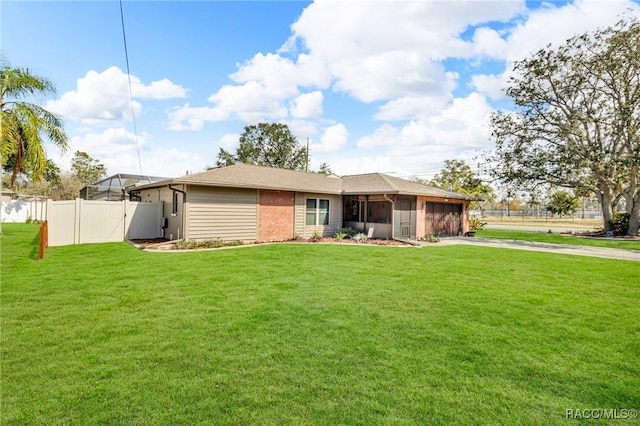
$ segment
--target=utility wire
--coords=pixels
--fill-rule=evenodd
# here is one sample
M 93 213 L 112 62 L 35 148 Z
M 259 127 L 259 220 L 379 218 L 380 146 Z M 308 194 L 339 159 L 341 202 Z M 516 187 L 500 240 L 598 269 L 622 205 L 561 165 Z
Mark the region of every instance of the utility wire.
M 124 46 L 125 55 L 129 89 L 130 101 L 133 124 L 136 149 L 140 171 L 140 175 L 144 175 L 143 174 L 141 159 L 138 139 L 138 135 L 137 128 L 132 90 L 131 75 L 129 61 L 125 29 L 125 24 L 123 10 L 122 0 L 119 0 L 120 8 L 121 21 L 122 31 Z

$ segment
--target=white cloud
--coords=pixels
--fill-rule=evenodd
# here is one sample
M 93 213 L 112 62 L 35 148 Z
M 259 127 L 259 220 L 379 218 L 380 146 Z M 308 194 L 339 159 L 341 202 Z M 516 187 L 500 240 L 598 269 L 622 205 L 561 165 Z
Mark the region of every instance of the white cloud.
M 229 134 L 225 134 L 219 141 L 219 146 L 224 149 L 228 151 L 235 151 L 239 144 L 240 134 L 231 133 Z
M 524 2 L 398 2 L 388 1 L 372 2 L 322 1 L 310 4 L 292 27 L 293 35 L 286 45 L 291 47 L 297 40 L 308 48 L 311 56 L 323 59 L 316 62 L 327 64 L 335 81 L 334 88 L 348 93 L 355 98 L 367 102 L 413 96 L 442 96 L 448 89 L 446 72 L 439 61 L 444 58 L 492 52 L 498 49 L 499 37 L 488 30 L 478 30 L 476 41 L 485 47 L 474 53 L 473 45 L 462 40 L 458 37 L 468 26 L 490 21 L 508 20 L 524 10 Z
M 82 120 L 83 123 L 92 124 L 117 120 L 130 120 L 132 108 L 137 117 L 140 113 L 142 106 L 137 100 L 131 102 L 127 74 L 115 66 L 109 68 L 102 72 L 90 71 L 82 78 L 78 78 L 76 90 L 64 93 L 58 100 L 47 102 L 45 108 L 57 113 L 69 120 Z M 165 99 L 186 97 L 185 89 L 165 79 L 146 85 L 137 77 L 132 75 L 131 79 L 133 96 L 138 99 Z
M 292 133 L 296 136 L 301 143 L 307 139 L 305 138 L 314 138 L 319 132 L 318 128 L 318 124 L 316 121 L 299 119 L 297 120 L 287 120 L 281 121 L 285 124 L 287 124 Z
M 206 123 L 239 119 L 250 124 L 262 121 L 285 122 L 303 143 L 306 136 L 316 141 L 312 145 L 313 161 L 326 160 L 337 173 L 415 169 L 425 171 L 441 166 L 444 160 L 453 158 L 470 159 L 475 151 L 492 145 L 487 119 L 492 109 L 486 99 L 500 100 L 514 60 L 521 59 L 551 42 L 560 43 L 572 35 L 615 22 L 618 15 L 634 2 L 619 0 L 609 2 L 577 0 L 573 3 L 549 4 L 528 10 L 524 1 L 352 1 L 320 0 L 309 5 L 291 27 L 292 35 L 277 53 L 259 53 L 241 64 L 229 75 L 230 83 L 213 89 L 206 106 L 185 105 L 169 111 L 170 128 L 174 130 L 202 130 Z M 218 144 L 232 151 L 238 145 L 235 134 L 234 139 L 223 137 Z M 367 128 L 369 117 L 378 120 L 377 128 Z M 357 136 L 356 146 L 348 143 L 352 134 Z M 348 108 L 339 109 L 346 98 Z M 451 63 L 458 63 L 458 68 L 450 69 Z
M 295 62 L 278 54 L 267 54 L 257 53 L 250 61 L 238 66 L 238 70 L 229 76 L 234 81 L 239 83 L 260 82 L 267 90 L 270 95 L 284 97 L 291 96 L 297 94 L 299 86 L 306 87 L 327 87 L 329 83 L 329 76 L 322 63 L 314 62 L 312 57 L 306 54 L 300 54 Z
M 201 129 L 205 121 L 237 118 L 249 123 L 267 119 L 280 121 L 290 118 L 314 118 L 319 116 L 319 94 L 308 100 L 303 92 L 319 93 L 329 88 L 366 103 L 377 101 L 387 102 L 377 119 L 406 119 L 420 114 L 397 99 L 448 99 L 457 82 L 458 74 L 447 71 L 440 61 L 450 56 L 488 54 L 501 49 L 499 36 L 490 29 L 478 29 L 476 37 L 479 48 L 474 52 L 473 44 L 461 40 L 458 36 L 470 26 L 489 21 L 507 20 L 522 12 L 525 2 L 404 2 L 382 1 L 364 2 L 342 1 L 319 1 L 308 6 L 292 27 L 292 35 L 277 53 L 258 53 L 228 76 L 236 84 L 223 86 L 208 98 L 211 103 L 207 110 L 184 108 L 171 115 L 172 129 Z M 304 52 L 297 55 L 298 44 L 302 45 Z M 287 112 L 285 105 L 292 106 Z
M 257 81 L 250 81 L 240 86 L 236 86 L 228 85 L 224 86 L 216 93 L 210 96 L 208 100 L 215 104 L 215 108 L 223 111 L 230 116 L 236 116 L 242 120 L 248 122 L 252 122 L 262 120 L 266 118 L 273 119 L 287 117 L 288 111 L 279 92 L 274 93 L 271 88 Z M 291 91 L 290 95 L 298 94 Z
M 476 150 L 487 147 L 490 143 L 490 130 L 487 125 L 488 116 L 492 110 L 483 96 L 477 93 L 473 93 L 465 98 L 456 98 L 440 113 L 414 120 L 401 127 L 393 126 L 387 123 L 381 125 L 373 133 L 359 139 L 355 144 L 359 149 L 359 160 L 349 166 L 351 168 L 360 163 L 359 170 L 369 170 L 369 164 L 381 165 L 381 160 L 371 161 L 371 155 L 388 158 L 386 170 L 426 169 L 425 163 L 434 164 L 441 163 L 446 159 L 462 157 L 471 157 Z
M 503 58 L 507 43 L 501 36 L 499 32 L 493 29 L 485 27 L 482 27 L 475 30 L 473 37 L 473 46 L 472 50 L 475 55 L 480 56 L 485 56 L 495 58 Z
M 269 93 L 269 89 L 259 82 L 251 81 L 239 86 L 225 85 L 207 99 L 215 106 L 201 107 L 192 107 L 187 104 L 183 106 L 169 111 L 169 130 L 201 130 L 206 122 L 218 122 L 236 118 L 248 123 L 254 123 L 259 121 L 285 119 L 288 115 L 288 109 L 284 103 L 284 99 Z
M 200 156 L 172 147 L 162 147 L 149 142 L 150 137 L 147 133 L 139 135 L 136 142 L 136 136 L 122 127 L 104 129 L 100 132 L 91 132 L 71 137 L 69 150 L 63 154 L 49 146 L 47 152 L 49 157 L 64 170 L 70 170 L 71 162 L 75 151 L 83 151 L 106 166 L 108 174 L 125 173 L 140 174 L 140 162 L 142 163 L 142 173 L 151 175 L 171 177 L 185 174 L 185 164 L 195 165 L 201 162 Z M 137 156 L 140 151 L 140 161 Z
M 205 107 L 192 107 L 188 104 L 183 105 L 185 106 L 175 108 L 172 110 L 168 111 L 169 119 L 168 130 L 200 130 L 203 128 L 206 121 L 223 121 L 229 119 L 229 113 L 219 108 Z
M 356 142 L 356 146 L 360 148 L 369 148 L 385 146 L 391 146 L 399 137 L 399 129 L 389 124 L 383 124 L 376 129 L 372 134 L 362 137 Z
M 347 129 L 343 124 L 340 123 L 326 128 L 321 138 L 320 143 L 314 143 L 310 144 L 310 153 L 326 153 L 339 151 L 347 145 L 349 138 L 349 133 Z
M 322 93 L 317 90 L 301 95 L 299 87 L 327 88 L 329 84 L 329 76 L 323 64 L 315 63 L 309 55 L 300 54 L 295 62 L 276 54 L 266 54 L 258 53 L 249 61 L 238 66 L 237 70 L 228 77 L 238 84 L 224 86 L 207 98 L 214 106 L 198 108 L 183 107 L 169 113 L 170 119 L 170 128 L 174 130 L 201 130 L 205 121 L 221 121 L 234 118 L 250 123 L 266 120 L 284 120 L 290 114 L 286 104 L 291 104 L 291 117 L 296 118 L 308 118 L 317 117 L 322 114 Z
M 471 77 L 473 87 L 480 93 L 492 99 L 497 100 L 505 98 L 503 90 L 506 86 L 508 81 L 508 73 L 504 73 L 499 75 L 475 75 Z
M 450 93 L 439 97 L 427 97 L 419 96 L 403 97 L 392 100 L 379 107 L 379 112 L 373 117 L 377 120 L 386 121 L 411 120 L 423 116 L 437 114 L 453 99 Z
M 320 117 L 323 111 L 322 106 L 324 97 L 321 91 L 313 91 L 315 92 L 305 93 L 300 95 L 292 100 L 290 108 L 291 116 L 295 118 L 307 118 Z
M 545 3 L 543 7 L 531 11 L 527 19 L 523 21 L 513 29 L 508 37 L 505 52 L 505 58 L 510 62 L 521 59 L 543 48 L 549 43 L 560 44 L 575 35 L 594 30 L 599 27 L 612 25 L 619 20 L 620 15 L 629 9 L 633 9 L 636 13 L 640 12 L 640 6 L 636 3 L 627 0 L 599 1 L 577 0 L 573 3 L 558 5 L 551 3 Z
M 474 34 L 475 52 L 483 52 L 490 56 L 506 60 L 504 72 L 499 74 L 483 74 L 471 76 L 471 86 L 477 91 L 495 100 L 504 99 L 503 87 L 506 87 L 514 62 L 525 58 L 550 44 L 554 46 L 560 45 L 573 36 L 611 25 L 618 21 L 620 17 L 625 11 L 632 10 L 640 14 L 640 6 L 636 3 L 625 0 L 616 0 L 605 3 L 598 1 L 577 0 L 572 3 L 558 5 L 551 3 L 546 3 L 540 8 L 530 11 L 527 17 L 512 28 L 501 38 L 497 31 L 485 28 L 479 28 Z
M 151 84 L 145 86 L 137 77 L 132 76 L 132 92 L 134 97 L 148 99 L 161 99 L 186 98 L 186 90 L 182 87 L 165 78 L 161 80 L 152 82 Z

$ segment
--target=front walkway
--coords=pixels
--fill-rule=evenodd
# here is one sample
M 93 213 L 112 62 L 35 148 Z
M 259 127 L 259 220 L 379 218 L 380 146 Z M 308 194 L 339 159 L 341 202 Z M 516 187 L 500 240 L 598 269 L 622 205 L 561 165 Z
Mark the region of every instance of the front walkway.
M 635 261 L 640 261 L 640 251 L 598 247 L 557 244 L 523 241 L 468 237 L 450 237 L 448 238 L 442 238 L 438 245 L 464 244 L 524 250 L 548 252 L 554 253 L 617 259 Z M 432 245 L 429 243 L 423 243 L 420 245 Z

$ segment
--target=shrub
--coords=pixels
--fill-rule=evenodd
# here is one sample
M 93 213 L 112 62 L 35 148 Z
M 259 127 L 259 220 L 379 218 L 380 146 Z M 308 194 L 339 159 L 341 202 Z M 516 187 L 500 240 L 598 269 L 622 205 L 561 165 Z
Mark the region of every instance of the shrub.
M 471 231 L 475 231 L 484 229 L 484 226 L 488 223 L 482 221 L 479 216 L 475 215 L 470 217 L 469 222 L 469 226 Z
M 213 238 L 215 239 L 208 239 L 198 243 L 198 248 L 217 248 L 225 246 L 225 242 L 222 239 L 218 238 Z
M 323 239 L 323 233 L 317 230 L 315 231 L 314 231 L 310 239 L 310 240 L 315 242 Z
M 32 223 L 33 221 L 32 217 L 30 216 L 28 217 L 27 218 L 25 222 L 28 224 Z
M 340 242 L 341 241 L 347 236 L 347 234 L 343 232 L 338 232 L 334 234 L 335 239 Z
M 182 240 L 174 243 L 173 246 L 176 249 L 182 250 L 183 249 L 188 249 L 192 248 L 191 245 L 192 242 L 190 241 L 186 241 Z
M 350 227 L 346 227 L 339 230 L 340 233 L 344 233 L 345 234 L 345 238 L 351 238 L 357 235 L 359 233 Z
M 234 241 L 226 243 L 220 238 L 215 238 L 213 239 L 209 239 L 202 241 L 198 241 L 192 240 L 186 241 L 182 240 L 175 243 L 174 244 L 175 249 L 191 249 L 214 248 L 218 248 L 226 246 L 235 246 L 244 244 L 240 241 Z
M 625 212 L 614 212 L 609 222 L 611 231 L 616 235 L 624 235 L 627 233 L 629 222 L 629 214 Z
M 545 209 L 553 214 L 557 214 L 561 217 L 565 215 L 573 215 L 577 211 L 578 205 L 578 198 L 572 195 L 565 191 L 557 191 L 551 195 L 551 199 L 548 206 Z
M 436 243 L 440 241 L 440 238 L 437 236 L 432 234 L 428 234 L 421 238 L 419 240 L 431 243 Z

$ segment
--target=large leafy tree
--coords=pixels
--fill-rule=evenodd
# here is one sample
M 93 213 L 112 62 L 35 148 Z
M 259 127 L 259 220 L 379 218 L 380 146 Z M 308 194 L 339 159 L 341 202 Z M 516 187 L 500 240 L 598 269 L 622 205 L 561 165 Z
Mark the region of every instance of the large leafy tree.
M 106 177 L 107 171 L 105 166 L 97 160 L 89 156 L 86 152 L 76 151 L 72 160 L 71 169 L 73 173 L 80 181 L 84 185 L 90 185 L 98 181 L 102 178 Z
M 30 183 L 25 189 L 28 193 L 32 193 L 41 195 L 45 195 L 49 198 L 55 201 L 64 200 L 72 200 L 78 197 L 80 191 L 84 185 L 76 175 L 71 172 L 62 172 L 53 180 L 41 181 L 37 183 Z
M 628 234 L 637 235 L 640 219 L 640 184 L 639 180 L 640 158 L 640 21 L 625 17 L 614 26 L 573 37 L 557 48 L 548 46 L 530 57 L 516 63 L 506 91 L 515 104 L 515 111 L 495 113 L 490 119 L 497 148 L 489 158 L 491 166 L 489 170 L 495 177 L 520 187 L 535 187 L 545 183 L 582 192 L 593 191 L 601 202 L 605 229 L 609 231 L 613 205 L 619 196 L 625 199 L 627 211 L 630 215 Z
M 258 165 L 296 170 L 307 170 L 307 151 L 305 147 L 300 146 L 287 125 L 279 123 L 258 123 L 260 124 L 246 126 L 240 138 L 238 147 L 234 155 L 220 147 L 216 167 L 226 166 L 241 163 Z
M 482 181 L 465 161 L 461 160 L 445 160 L 444 167 L 428 184 L 446 190 L 469 195 L 486 200 L 493 200 L 494 196 L 493 189 Z
M 11 160 L 11 187 L 15 186 L 17 176 L 22 173 L 28 175 L 31 180 L 38 181 L 46 174 L 49 162 L 46 156 L 44 137 L 63 150 L 67 148 L 68 137 L 65 132 L 60 118 L 39 105 L 25 101 L 25 98 L 36 95 L 55 94 L 55 89 L 52 83 L 45 78 L 32 74 L 28 69 L 18 68 L 12 68 L 8 62 L 2 61 L 0 68 L 0 116 L 1 138 L 0 151 L 3 169 Z

